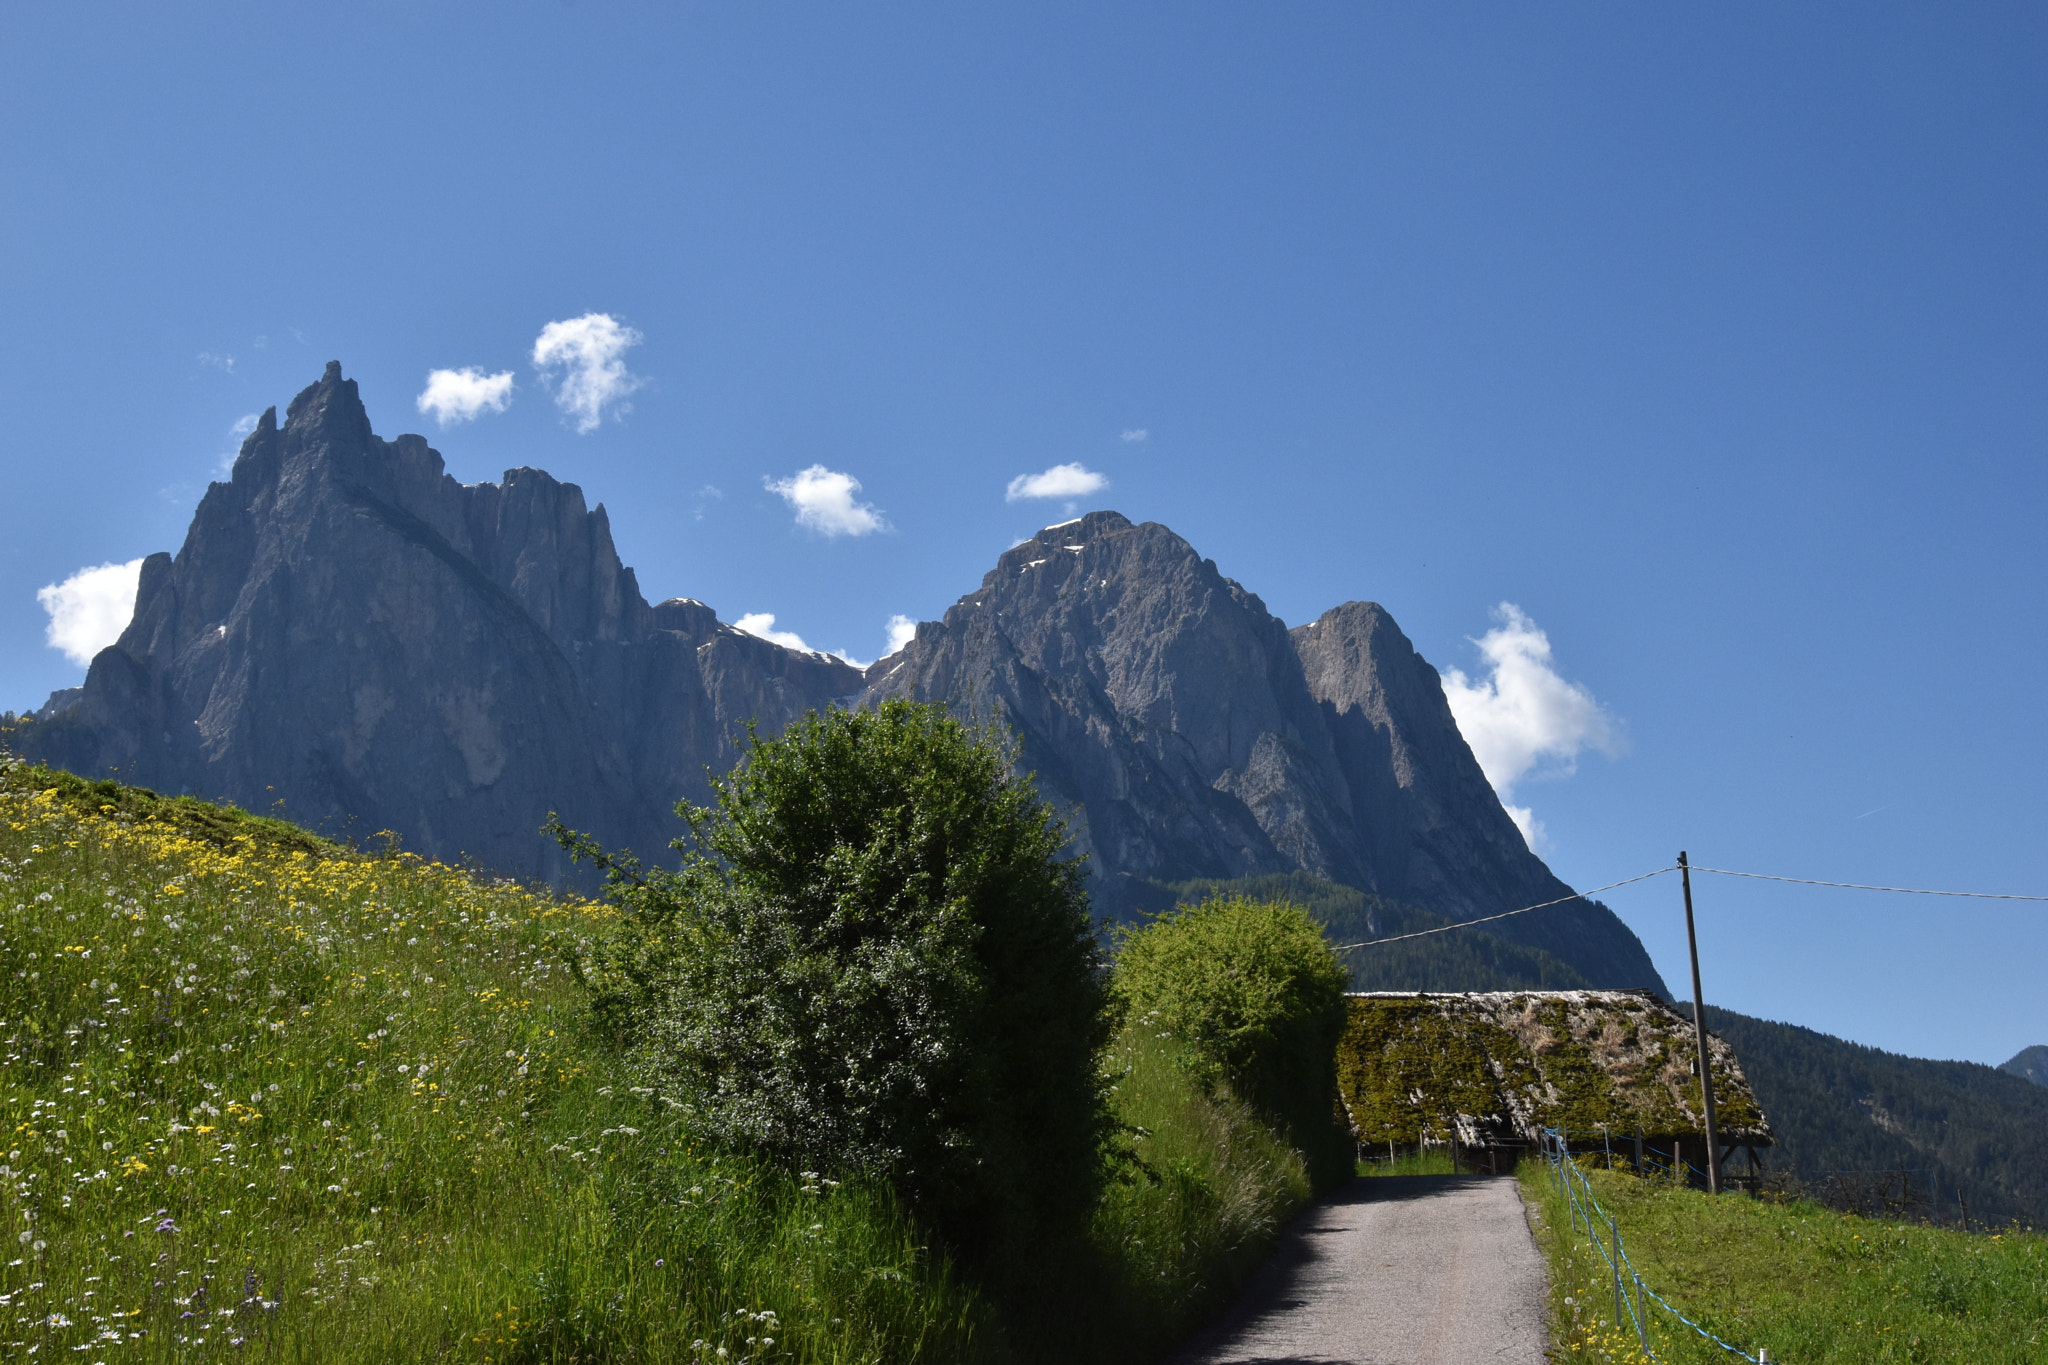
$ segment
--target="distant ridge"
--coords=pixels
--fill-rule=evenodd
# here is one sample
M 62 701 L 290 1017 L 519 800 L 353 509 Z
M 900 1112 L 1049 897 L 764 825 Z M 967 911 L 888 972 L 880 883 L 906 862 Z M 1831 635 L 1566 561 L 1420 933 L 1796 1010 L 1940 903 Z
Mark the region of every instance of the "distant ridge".
M 2048 1086 L 2048 1046 L 2034 1045 L 2024 1049 L 1998 1069 L 2042 1086 Z
M 575 875 L 539 828 L 547 813 L 655 861 L 681 831 L 673 803 L 708 797 L 707 772 L 730 768 L 750 720 L 771 735 L 808 709 L 913 696 L 1013 726 L 1043 791 L 1068 809 L 1099 907 L 1129 915 L 1183 881 L 1304 875 L 1437 920 L 1461 920 L 1571 894 L 1521 839 L 1458 731 L 1437 675 L 1379 605 L 1349 602 L 1292 631 L 1170 529 L 1098 510 L 1008 550 L 978 588 L 865 673 L 834 657 L 788 650 L 719 622 L 712 607 L 686 598 L 649 605 L 613 547 L 605 511 L 540 470 L 512 469 L 498 483 L 458 484 L 422 436 L 376 437 L 354 382 L 333 364 L 278 417 L 267 411 L 241 448 L 229 481 L 208 488 L 179 553 L 145 560 L 133 620 L 72 696 L 60 693 L 20 731 L 23 754 L 78 772 L 233 801 L 345 838 L 394 829 L 417 852 L 556 883 Z M 1488 927 L 1513 952 L 1413 957 L 1393 974 L 1474 971 L 1473 989 L 1572 974 L 1590 986 L 1665 988 L 1637 938 L 1603 906 L 1581 901 Z

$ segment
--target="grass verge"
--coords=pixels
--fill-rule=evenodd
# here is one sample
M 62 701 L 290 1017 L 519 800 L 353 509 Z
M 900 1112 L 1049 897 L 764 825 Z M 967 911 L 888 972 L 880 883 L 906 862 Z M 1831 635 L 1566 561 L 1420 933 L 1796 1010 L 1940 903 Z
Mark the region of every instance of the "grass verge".
M 1100 1323 L 1090 1343 L 1070 1343 L 1062 1357 L 1115 1361 L 1147 1358 L 1224 1306 L 1270 1252 L 1280 1226 L 1308 1202 L 1311 1192 L 1306 1162 L 1222 1086 L 1206 1095 L 1189 1078 L 1179 1046 L 1135 1024 L 1124 1031 L 1110 1050 L 1109 1063 L 1118 1079 L 1111 1099 L 1117 1115 L 1133 1132 L 1136 1161 L 1113 1180 L 1095 1217 L 1092 1252 L 1101 1259 L 1108 1292 L 1098 1289 Z
M 1628 1254 L 1646 1282 L 1687 1316 L 1747 1352 L 1802 1365 L 1869 1365 L 1873 1362 L 2037 1362 L 2048 1356 L 2048 1238 L 2028 1233 L 1985 1235 L 1862 1219 L 1803 1202 L 1772 1204 L 1730 1194 L 1715 1198 L 1667 1181 L 1595 1170 L 1587 1173 L 1599 1201 L 1615 1219 Z M 1615 1328 L 1613 1283 L 1582 1229 L 1573 1227 L 1547 1164 L 1527 1161 L 1520 1169 L 1522 1188 L 1551 1268 L 1554 1358 L 1575 1365 L 1645 1360 L 1633 1325 Z M 1728 1363 L 1735 1358 L 1652 1305 L 1649 1346 L 1659 1361 Z

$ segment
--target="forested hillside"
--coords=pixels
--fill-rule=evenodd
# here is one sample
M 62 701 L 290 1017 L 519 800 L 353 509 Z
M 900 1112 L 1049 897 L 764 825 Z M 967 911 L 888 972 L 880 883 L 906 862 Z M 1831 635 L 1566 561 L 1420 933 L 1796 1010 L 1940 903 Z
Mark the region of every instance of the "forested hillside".
M 2038 1085 L 2048 1086 L 2048 1046 L 2034 1045 L 2024 1049 L 2001 1066 L 1999 1070 L 2022 1078 Z
M 1709 1006 L 1707 1024 L 1733 1046 L 1778 1137 L 1778 1148 L 1767 1155 L 1767 1169 L 1793 1174 L 1802 1185 L 1818 1188 L 1837 1174 L 1913 1170 L 1911 1213 L 1954 1223 L 1966 1204 L 1970 1222 L 2048 1225 L 2048 1090 L 1984 1064 L 1911 1058 L 1870 1048 L 1795 1025 L 1762 1020 Z M 1842 1190 L 1873 1187 L 1870 1180 L 1837 1180 Z

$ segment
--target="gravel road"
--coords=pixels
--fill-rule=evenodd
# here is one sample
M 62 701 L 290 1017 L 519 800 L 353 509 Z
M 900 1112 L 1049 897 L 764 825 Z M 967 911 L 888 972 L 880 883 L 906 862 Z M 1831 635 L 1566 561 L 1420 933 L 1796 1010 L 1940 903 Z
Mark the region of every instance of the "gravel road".
M 1172 1365 L 1465 1365 L 1475 1361 L 1542 1365 L 1546 1343 L 1546 1272 L 1529 1230 L 1516 1182 L 1510 1177 L 1413 1176 L 1362 1178 L 1298 1218 L 1284 1234 L 1274 1260 L 1239 1303 L 1173 1358 Z

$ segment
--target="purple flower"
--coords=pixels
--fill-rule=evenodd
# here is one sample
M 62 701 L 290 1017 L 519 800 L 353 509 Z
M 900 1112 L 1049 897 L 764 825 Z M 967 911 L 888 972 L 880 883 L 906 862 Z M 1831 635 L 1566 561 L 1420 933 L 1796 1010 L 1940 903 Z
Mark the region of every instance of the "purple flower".
M 178 1230 L 172 1218 L 167 1217 L 158 1223 L 155 1230 L 160 1233 L 176 1232 Z

